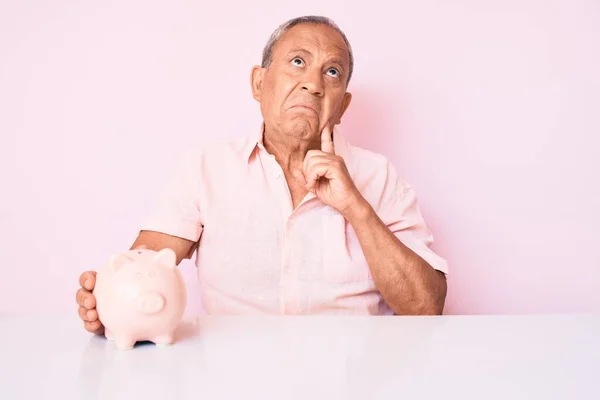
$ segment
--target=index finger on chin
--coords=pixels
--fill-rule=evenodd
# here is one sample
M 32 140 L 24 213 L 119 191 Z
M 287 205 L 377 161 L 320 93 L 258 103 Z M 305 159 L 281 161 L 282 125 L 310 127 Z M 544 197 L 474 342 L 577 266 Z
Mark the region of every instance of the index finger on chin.
M 331 126 L 328 122 L 327 124 L 323 129 L 321 135 L 321 150 L 326 153 L 330 154 L 334 154 L 334 146 L 332 134 L 332 130 Z

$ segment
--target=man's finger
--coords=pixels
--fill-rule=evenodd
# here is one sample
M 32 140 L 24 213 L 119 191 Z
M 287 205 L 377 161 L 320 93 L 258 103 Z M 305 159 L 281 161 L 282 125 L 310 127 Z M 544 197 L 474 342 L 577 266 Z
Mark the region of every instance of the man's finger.
M 332 130 L 329 123 L 327 123 L 327 124 L 322 131 L 321 136 L 321 150 L 326 153 L 330 154 L 334 154 L 334 146 L 332 134 Z
M 79 306 L 78 310 L 78 314 L 80 318 L 84 321 L 88 321 L 87 313 L 88 311 L 87 309 L 81 306 Z
M 77 290 L 76 295 L 76 301 L 78 305 L 83 306 L 83 297 L 85 292 L 86 294 L 86 289 L 82 288 L 81 288 Z
M 294 178 L 295 178 L 297 182 L 304 186 L 307 182 L 303 172 L 299 169 L 295 169 L 291 171 Z
M 90 292 L 84 292 L 81 299 L 82 301 L 81 305 L 89 310 L 94 309 L 96 306 L 96 300 L 94 295 Z
M 98 314 L 96 309 L 91 309 L 93 310 L 87 310 L 86 315 L 88 321 L 92 322 L 97 320 L 98 318 Z
M 321 177 L 329 178 L 331 173 L 329 164 L 317 164 L 312 166 L 305 174 L 306 179 L 307 183 L 305 186 L 308 190 L 315 190 L 318 182 Z
M 325 153 L 321 151 L 315 150 L 310 150 L 307 154 L 303 162 L 303 172 L 306 173 L 313 165 L 321 163 L 327 163 L 332 161 L 333 159 L 331 154 Z
M 100 321 L 96 320 L 92 322 L 85 321 L 84 324 L 84 328 L 91 333 L 100 334 L 102 333 L 104 329 Z
M 93 289 L 95 285 L 96 275 L 96 271 L 86 271 L 80 275 L 80 279 L 79 280 L 80 286 L 88 290 L 89 291 L 93 290 Z

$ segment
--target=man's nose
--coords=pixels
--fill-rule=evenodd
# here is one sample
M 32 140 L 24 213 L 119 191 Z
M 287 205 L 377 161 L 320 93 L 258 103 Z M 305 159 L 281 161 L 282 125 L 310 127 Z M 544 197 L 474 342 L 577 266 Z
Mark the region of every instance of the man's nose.
M 322 75 L 320 71 L 311 71 L 306 74 L 305 79 L 302 85 L 302 89 L 309 92 L 311 94 L 319 97 L 323 95 L 324 90 L 323 85 L 323 79 Z

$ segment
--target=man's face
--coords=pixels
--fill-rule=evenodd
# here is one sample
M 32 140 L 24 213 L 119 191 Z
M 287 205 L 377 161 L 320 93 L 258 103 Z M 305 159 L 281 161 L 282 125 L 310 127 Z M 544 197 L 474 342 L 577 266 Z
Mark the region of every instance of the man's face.
M 352 96 L 346 90 L 349 71 L 349 53 L 341 35 L 333 29 L 324 25 L 310 24 L 301 24 L 293 27 L 284 34 L 274 47 L 271 65 L 267 69 L 255 67 L 252 72 L 252 86 L 254 98 L 261 103 L 261 110 L 267 129 L 275 129 L 285 134 L 301 139 L 315 140 L 319 138 L 322 129 L 328 124 L 332 126 L 339 123 L 343 114 L 349 105 Z

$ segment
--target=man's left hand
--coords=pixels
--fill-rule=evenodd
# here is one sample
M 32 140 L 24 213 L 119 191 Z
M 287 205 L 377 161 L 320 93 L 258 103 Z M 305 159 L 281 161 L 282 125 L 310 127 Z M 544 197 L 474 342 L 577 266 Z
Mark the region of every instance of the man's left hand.
M 335 154 L 332 131 L 328 123 L 321 133 L 321 150 L 312 150 L 308 151 L 304 160 L 302 175 L 305 182 L 304 187 L 314 194 L 326 204 L 334 208 L 347 218 L 356 207 L 365 205 L 366 201 L 359 192 L 351 178 L 343 158 Z

